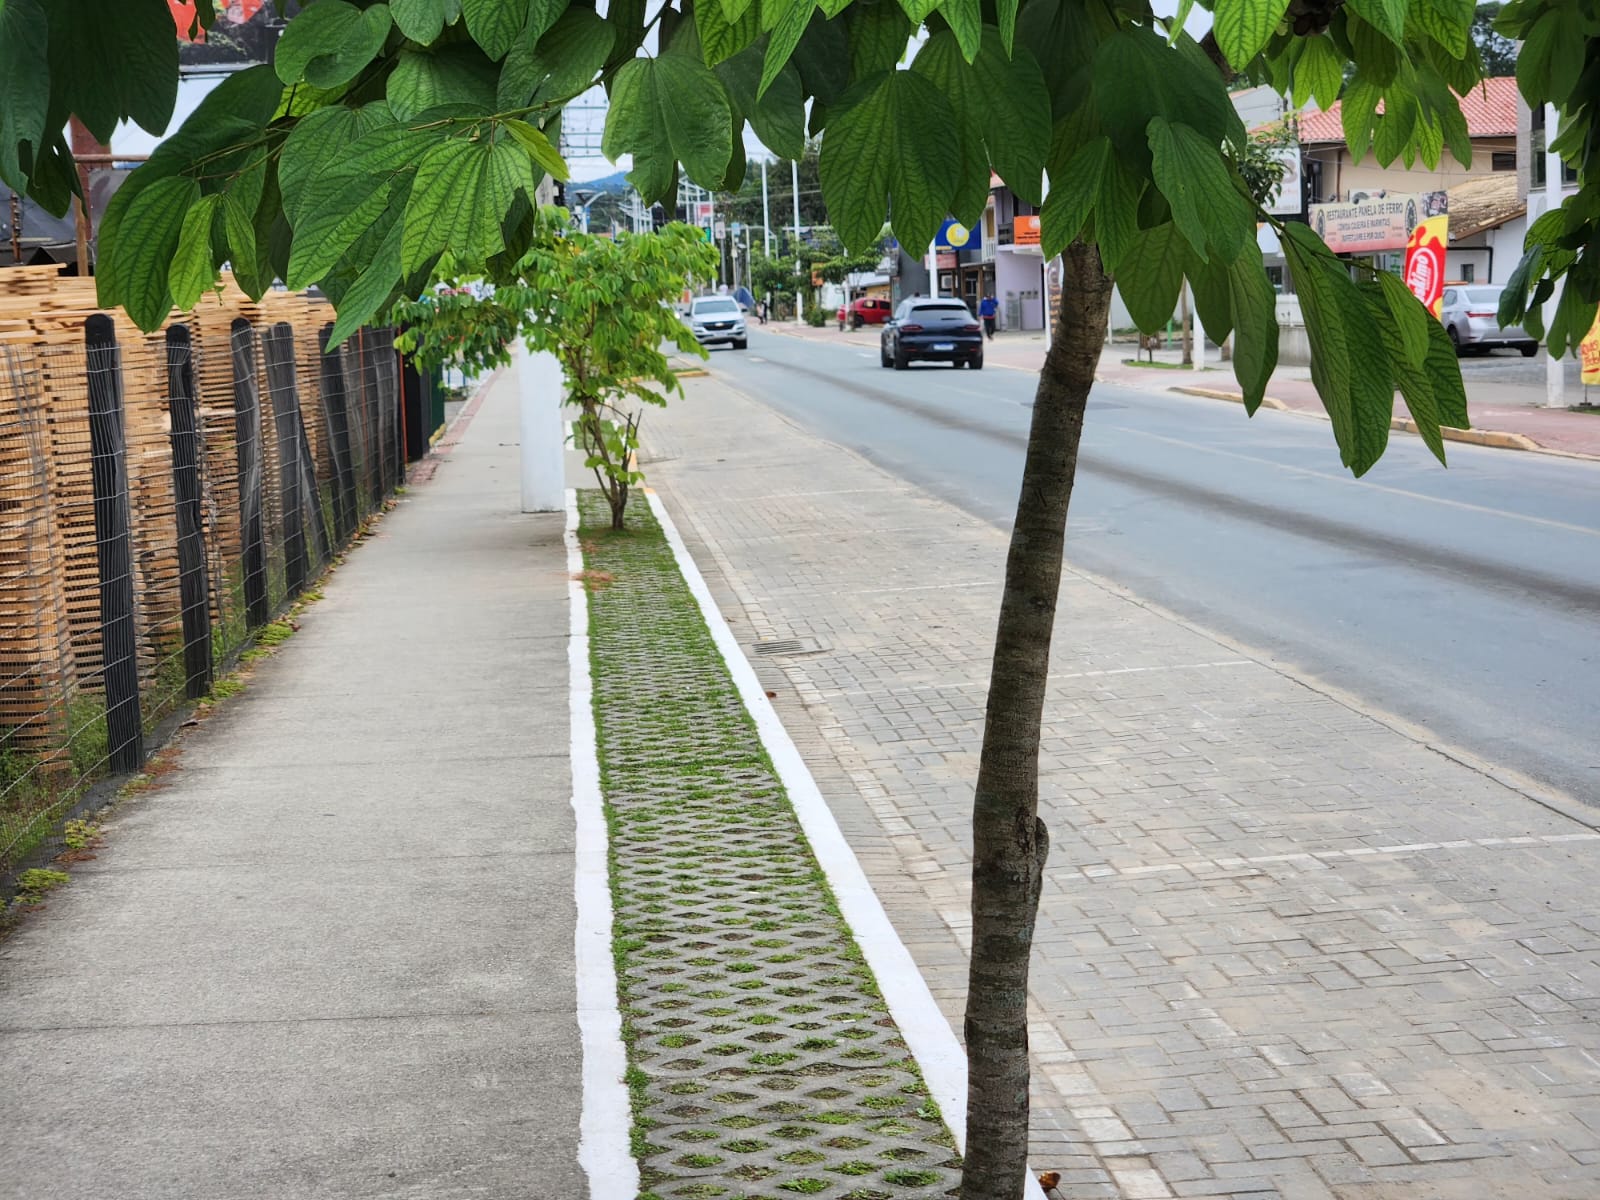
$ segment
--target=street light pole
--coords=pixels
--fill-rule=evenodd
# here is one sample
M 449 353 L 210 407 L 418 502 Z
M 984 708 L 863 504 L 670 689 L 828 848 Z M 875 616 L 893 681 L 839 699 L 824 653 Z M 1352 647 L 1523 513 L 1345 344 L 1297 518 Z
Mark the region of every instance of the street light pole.
M 768 183 L 768 161 L 763 159 L 761 165 L 762 171 L 763 223 L 765 242 L 765 252 L 768 259 L 772 258 L 773 242 L 770 223 L 771 219 Z
M 792 172 L 793 212 L 795 245 L 796 303 L 796 321 L 800 324 L 803 320 L 803 299 L 799 279 L 801 275 L 800 242 L 801 223 L 799 194 L 798 159 L 791 161 Z

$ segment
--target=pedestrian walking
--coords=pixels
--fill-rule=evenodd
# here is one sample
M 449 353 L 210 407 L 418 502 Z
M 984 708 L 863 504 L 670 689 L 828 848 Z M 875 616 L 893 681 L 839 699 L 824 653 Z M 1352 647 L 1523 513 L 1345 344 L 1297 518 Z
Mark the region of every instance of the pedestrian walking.
M 986 335 L 989 340 L 993 340 L 996 330 L 996 323 L 998 308 L 994 295 L 989 294 L 982 299 L 979 306 L 978 314 L 982 320 Z

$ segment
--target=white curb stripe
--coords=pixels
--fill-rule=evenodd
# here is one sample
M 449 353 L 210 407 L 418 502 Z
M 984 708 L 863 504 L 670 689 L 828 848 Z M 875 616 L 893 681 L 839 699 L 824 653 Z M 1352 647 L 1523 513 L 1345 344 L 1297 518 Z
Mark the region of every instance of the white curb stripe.
M 658 494 L 645 493 L 743 700 L 845 919 L 877 980 L 877 984 L 961 1152 L 965 1151 L 967 1068 L 964 1050 L 934 999 L 921 972 L 893 926 L 799 752 L 782 723 L 723 616 Z M 1043 1200 L 1043 1194 L 1030 1170 L 1025 1189 L 1026 1200 Z
M 578 575 L 584 568 L 577 532 L 579 520 L 575 490 L 567 488 L 565 540 L 569 578 L 569 698 L 572 799 L 576 825 L 575 860 L 577 1014 L 582 1046 L 582 1096 L 578 1158 L 588 1178 L 590 1200 L 635 1200 L 640 1186 L 638 1167 L 630 1148 L 631 1104 L 624 1078 L 627 1066 L 613 954 L 613 914 L 609 878 L 608 835 L 600 786 L 589 647 L 587 595 Z

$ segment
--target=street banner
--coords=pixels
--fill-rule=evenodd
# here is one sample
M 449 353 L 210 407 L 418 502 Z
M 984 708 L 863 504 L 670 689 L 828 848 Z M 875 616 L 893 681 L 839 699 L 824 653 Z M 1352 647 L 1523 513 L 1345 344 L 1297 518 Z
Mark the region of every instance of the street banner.
M 1443 191 L 1413 194 L 1383 194 L 1362 197 L 1354 202 L 1309 205 L 1308 220 L 1332 252 L 1362 254 L 1403 250 L 1418 223 L 1447 213 L 1447 194 Z
M 1041 237 L 1040 230 L 1040 218 L 1036 215 L 1020 215 L 1014 218 L 1013 231 L 1013 244 L 1019 246 L 1039 246 Z
M 1407 286 L 1437 320 L 1441 315 L 1448 236 L 1448 215 L 1438 215 L 1417 223 L 1407 242 L 1403 271 L 1403 278 Z
M 1589 331 L 1580 342 L 1579 353 L 1582 384 L 1586 386 L 1600 384 L 1600 313 L 1597 313 L 1596 321 Z

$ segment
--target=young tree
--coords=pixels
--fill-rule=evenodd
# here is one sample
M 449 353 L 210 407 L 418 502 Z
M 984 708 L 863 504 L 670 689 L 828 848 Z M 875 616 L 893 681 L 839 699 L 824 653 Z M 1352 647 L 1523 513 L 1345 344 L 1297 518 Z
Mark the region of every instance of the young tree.
M 1041 211 L 1045 253 L 1063 253 L 1065 288 L 1039 385 L 1007 569 L 974 810 L 974 934 L 966 1030 L 971 1076 L 964 1200 L 1011 1200 L 1021 1188 L 1027 1143 L 1027 965 L 1047 841 L 1037 817 L 1037 752 L 1065 524 L 1084 410 L 1114 277 L 1138 325 L 1152 331 L 1167 321 L 1186 278 L 1208 333 L 1235 337 L 1234 369 L 1253 413 L 1276 363 L 1275 309 L 1254 236 L 1258 213 L 1238 168 L 1246 137 L 1225 90 L 1237 75 L 1330 105 L 1343 85 L 1344 130 L 1354 156 L 1435 164 L 1446 148 L 1463 162 L 1472 152 L 1459 102 L 1481 75 L 1469 0 L 1205 0 L 1214 28 L 1200 44 L 1181 31 L 1191 0 L 1169 21 L 1141 0 L 623 0 L 598 11 L 561 0 L 411 0 L 393 5 L 312 0 L 288 24 L 273 66 L 232 75 L 119 191 L 103 222 L 100 294 L 150 329 L 197 296 L 226 258 L 247 290 L 319 283 L 339 307 L 341 334 L 424 286 L 446 248 L 470 272 L 521 259 L 539 176 L 565 170 L 550 141 L 563 104 L 598 81 L 610 92 L 606 153 L 632 156 L 631 180 L 649 200 L 672 198 L 680 174 L 723 192 L 743 184 L 745 124 L 778 154 L 801 155 L 806 135 L 821 135 L 820 182 L 832 222 L 853 250 L 875 242 L 887 214 L 902 245 L 926 246 L 946 215 L 972 224 L 983 208 L 991 170 Z M 125 117 L 158 131 L 171 114 L 177 71 L 167 7 L 156 0 L 82 5 L 8 0 L 0 10 L 0 176 L 60 213 L 78 178 L 60 128 L 73 113 L 101 140 Z M 1302 299 L 1318 385 L 1342 461 L 1360 475 L 1383 453 L 1397 388 L 1433 452 L 1444 457 L 1438 426 L 1468 422 L 1458 367 L 1440 328 L 1392 275 L 1353 277 L 1306 226 L 1279 229 Z M 1592 323 L 1600 293 L 1595 155 L 1600 75 L 1588 68 L 1600 16 L 1579 0 L 1511 0 L 1498 29 L 1523 43 L 1516 74 L 1529 104 L 1554 104 L 1562 124 L 1553 144 L 1580 172 L 1576 196 L 1537 220 L 1501 307 L 1504 322 L 1566 283 L 1547 333 L 1552 354 L 1574 345 Z
M 568 386 L 567 402 L 580 407 L 574 436 L 610 505 L 613 529 L 623 529 L 630 490 L 643 479 L 635 464 L 641 408 L 626 405 L 628 400 L 661 406 L 682 387 L 660 345 L 707 356 L 672 304 L 694 278 L 707 279 L 715 272 L 715 250 L 691 227 L 677 222 L 652 235 L 591 236 L 568 231 L 564 209 L 541 211 L 536 234 L 513 270 L 500 272 L 491 292 L 481 297 L 460 286 L 413 301 L 397 301 L 389 318 L 407 326 L 399 344 L 430 365 L 450 363 L 475 372 L 508 364 L 512 342 L 519 338 L 532 350 L 548 350 L 560 360 Z

